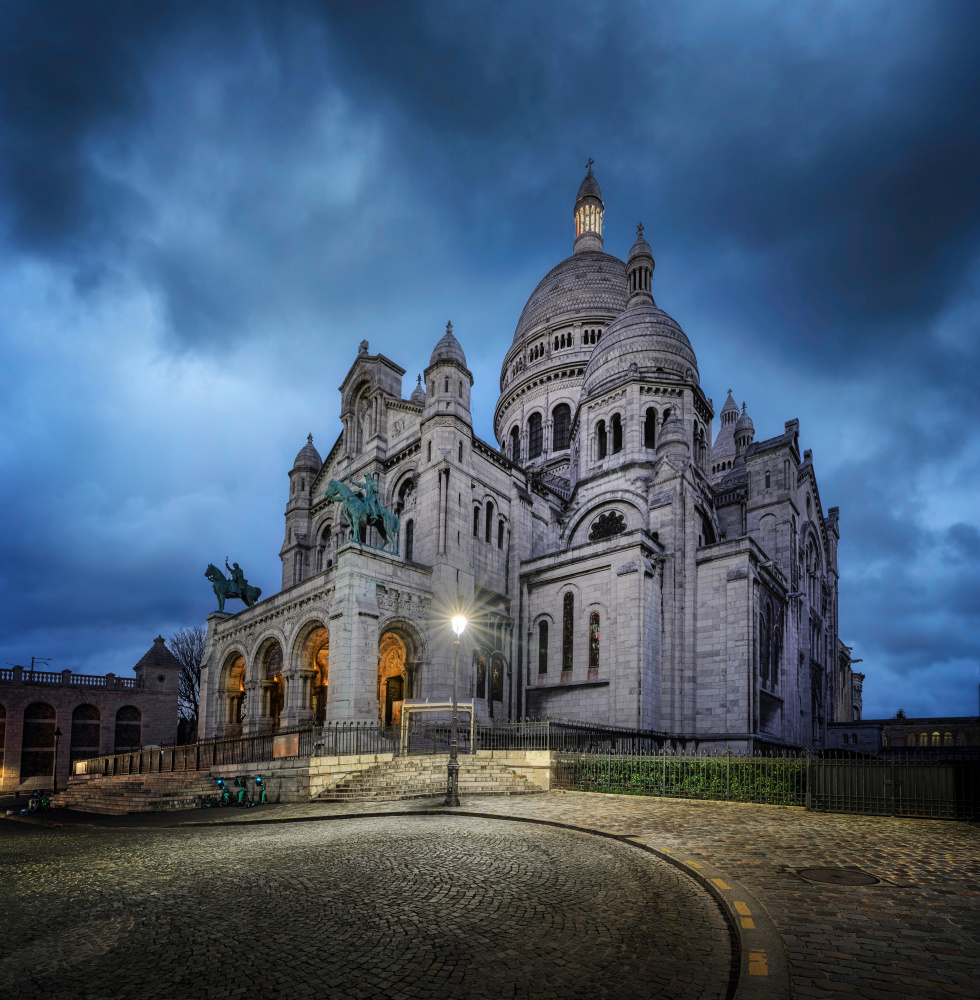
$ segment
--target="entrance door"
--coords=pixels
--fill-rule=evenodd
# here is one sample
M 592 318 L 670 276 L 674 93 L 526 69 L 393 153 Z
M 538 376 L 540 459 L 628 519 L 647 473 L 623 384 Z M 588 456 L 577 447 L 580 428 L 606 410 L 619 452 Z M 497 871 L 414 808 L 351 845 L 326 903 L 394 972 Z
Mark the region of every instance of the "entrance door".
M 401 705 L 404 697 L 404 681 L 402 676 L 394 676 L 386 678 L 385 719 L 385 725 L 399 722 Z

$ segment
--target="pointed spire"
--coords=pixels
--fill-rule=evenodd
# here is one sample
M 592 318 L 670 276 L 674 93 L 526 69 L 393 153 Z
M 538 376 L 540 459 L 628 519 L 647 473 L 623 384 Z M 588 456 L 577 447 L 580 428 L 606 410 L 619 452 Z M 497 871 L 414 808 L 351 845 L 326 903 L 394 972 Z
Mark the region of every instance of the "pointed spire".
M 602 229 L 604 209 L 600 187 L 592 171 L 594 160 L 590 157 L 586 165 L 587 173 L 578 190 L 574 208 L 575 234 L 574 252 L 603 249 Z
M 637 226 L 637 233 L 636 238 L 627 258 L 627 278 L 629 294 L 628 304 L 635 302 L 652 302 L 652 277 L 655 267 L 655 263 L 650 245 L 643 236 L 644 227 L 641 221 Z

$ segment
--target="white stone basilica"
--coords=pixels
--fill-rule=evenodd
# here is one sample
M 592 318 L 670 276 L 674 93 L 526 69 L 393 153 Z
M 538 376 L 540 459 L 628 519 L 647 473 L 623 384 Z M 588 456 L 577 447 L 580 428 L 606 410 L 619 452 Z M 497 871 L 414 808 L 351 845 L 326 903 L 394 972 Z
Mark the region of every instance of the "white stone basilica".
M 531 293 L 503 361 L 492 444 L 475 437 L 470 413 L 471 376 L 462 347 L 449 326 L 408 399 L 401 394 L 404 368 L 363 344 L 340 388 L 343 431 L 323 461 L 309 438 L 289 471 L 281 592 L 235 614 L 211 614 L 202 684 L 202 736 L 230 736 L 321 720 L 398 721 L 404 699 L 444 701 L 451 695 L 454 652 L 448 618 L 461 609 L 470 619 L 460 654 L 460 700 L 475 700 L 478 717 L 495 720 L 547 716 L 669 733 L 679 747 L 823 746 L 828 723 L 860 718 L 860 680 L 838 635 L 838 508 L 823 509 L 809 450 L 799 453 L 799 421 L 789 420 L 781 433 L 757 442 L 752 421 L 728 393 L 713 437 L 713 403 L 701 389 L 696 356 L 684 331 L 651 297 L 654 260 L 641 228 L 625 262 L 604 252 L 602 196 L 590 166 L 575 198 L 573 254 L 550 271 Z M 324 499 L 329 481 L 364 482 L 368 472 L 380 483 L 380 501 L 401 518 L 397 553 L 382 550 L 374 528 L 362 543 L 352 538 L 339 506 Z

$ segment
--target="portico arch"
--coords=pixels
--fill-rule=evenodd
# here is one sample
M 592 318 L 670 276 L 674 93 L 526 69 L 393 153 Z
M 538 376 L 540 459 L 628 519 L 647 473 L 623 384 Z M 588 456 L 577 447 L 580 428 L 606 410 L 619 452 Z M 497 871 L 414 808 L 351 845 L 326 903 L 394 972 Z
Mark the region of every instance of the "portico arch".
M 321 620 L 315 619 L 306 623 L 300 630 L 293 648 L 294 675 L 290 687 L 291 700 L 287 707 L 289 724 L 313 721 L 321 725 L 325 720 L 329 678 L 329 632 Z
M 259 701 L 256 715 L 249 713 L 249 731 L 266 731 L 279 728 L 287 694 L 287 679 L 284 674 L 284 663 L 283 648 L 278 638 L 270 637 L 263 641 L 257 651 L 254 662 L 256 667 Z
M 396 619 L 381 626 L 379 641 L 378 686 L 379 718 L 383 724 L 395 725 L 400 722 L 401 704 L 407 698 L 421 697 L 419 671 L 422 661 L 422 642 L 414 626 Z
M 228 737 L 236 737 L 241 735 L 244 721 L 248 711 L 245 682 L 246 678 L 246 662 L 243 653 L 236 649 L 228 653 L 221 668 L 217 696 L 219 700 L 218 709 L 219 729 L 217 735 Z

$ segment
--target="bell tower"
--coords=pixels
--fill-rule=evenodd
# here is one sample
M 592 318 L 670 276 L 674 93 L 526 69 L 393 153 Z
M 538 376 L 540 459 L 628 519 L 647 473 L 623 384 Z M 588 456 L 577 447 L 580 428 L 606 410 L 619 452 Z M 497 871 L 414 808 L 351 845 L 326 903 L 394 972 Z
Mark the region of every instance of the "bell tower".
M 574 254 L 584 251 L 602 251 L 604 246 L 602 230 L 604 206 L 599 185 L 592 171 L 593 158 L 589 158 L 587 165 L 587 173 L 581 184 L 577 194 L 574 208 L 575 236 L 573 247 Z

